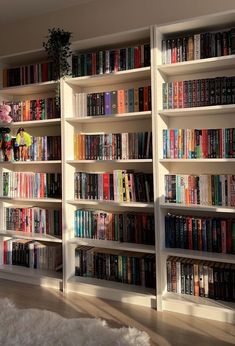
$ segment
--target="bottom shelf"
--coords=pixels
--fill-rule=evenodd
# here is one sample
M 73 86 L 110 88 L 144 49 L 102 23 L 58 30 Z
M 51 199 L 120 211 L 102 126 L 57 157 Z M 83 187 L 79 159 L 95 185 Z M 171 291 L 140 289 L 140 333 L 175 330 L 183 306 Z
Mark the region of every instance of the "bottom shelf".
M 58 272 L 35 269 L 18 266 L 6 265 L 0 265 L 0 278 L 15 281 L 33 284 L 51 288 L 62 289 L 62 273 L 58 273 Z
M 72 276 L 68 281 L 66 290 L 79 293 L 98 297 L 106 299 L 113 300 L 126 303 L 139 305 L 154 308 L 156 308 L 156 299 L 155 290 L 151 289 L 140 286 L 130 285 L 117 282 L 110 281 L 92 278 L 86 277 Z
M 162 309 L 165 310 L 186 314 L 198 317 L 234 324 L 235 322 L 235 303 L 231 302 L 227 302 L 219 300 L 210 299 L 188 295 L 182 295 L 174 293 L 168 292 L 163 296 L 162 303 Z

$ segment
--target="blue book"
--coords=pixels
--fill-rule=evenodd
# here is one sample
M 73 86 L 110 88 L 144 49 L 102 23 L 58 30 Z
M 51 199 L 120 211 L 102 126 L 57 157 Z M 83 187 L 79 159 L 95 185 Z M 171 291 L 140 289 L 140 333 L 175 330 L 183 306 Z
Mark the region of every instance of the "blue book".
M 109 92 L 105 92 L 105 96 L 104 100 L 105 106 L 105 115 L 110 115 L 112 114 L 111 103 L 111 93 Z
M 128 92 L 128 112 L 134 112 L 134 89 L 132 88 L 133 89 L 129 89 Z

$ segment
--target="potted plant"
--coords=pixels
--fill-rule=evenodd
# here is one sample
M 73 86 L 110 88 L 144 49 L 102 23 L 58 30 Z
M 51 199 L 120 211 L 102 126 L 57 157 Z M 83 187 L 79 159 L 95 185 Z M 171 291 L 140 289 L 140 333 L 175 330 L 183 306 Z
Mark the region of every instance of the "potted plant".
M 53 64 L 53 80 L 57 81 L 56 86 L 56 108 L 57 106 L 56 112 L 60 114 L 60 79 L 65 77 L 71 75 L 71 67 L 69 63 L 69 60 L 72 54 L 70 47 L 71 43 L 70 40 L 72 36 L 72 33 L 59 28 L 48 29 L 49 33 L 47 37 L 49 39 L 45 42 L 43 42 L 43 46 L 47 54 L 48 58 Z
M 48 30 L 49 32 L 48 40 L 45 42 L 43 42 L 43 47 L 44 47 L 49 59 L 53 62 L 54 67 L 53 68 L 53 79 L 57 81 L 61 78 L 71 74 L 71 67 L 68 61 L 72 53 L 70 49 L 71 44 L 70 40 L 72 36 L 71 32 L 65 31 L 59 28 L 53 28 Z

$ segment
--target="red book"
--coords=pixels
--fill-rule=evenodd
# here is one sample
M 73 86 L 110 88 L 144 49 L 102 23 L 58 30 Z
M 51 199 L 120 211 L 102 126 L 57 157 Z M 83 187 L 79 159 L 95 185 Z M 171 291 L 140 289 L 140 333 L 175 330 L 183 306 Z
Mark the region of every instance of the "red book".
M 206 129 L 202 129 L 202 149 L 201 147 L 202 151 L 202 158 L 207 158 L 208 156 L 208 130 Z
M 134 68 L 140 68 L 141 66 L 141 48 L 140 46 L 136 46 L 135 48 L 134 46 Z
M 42 82 L 44 82 L 48 81 L 48 63 L 44 63 L 40 64 L 42 65 Z
M 109 173 L 103 173 L 103 199 L 106 200 L 110 200 L 110 195 L 109 180 Z
M 149 106 L 149 102 L 148 98 L 149 98 L 148 92 L 149 94 L 148 86 L 145 86 L 143 89 L 143 93 L 144 103 L 143 101 L 144 105 L 144 111 L 148 111 L 150 109 Z

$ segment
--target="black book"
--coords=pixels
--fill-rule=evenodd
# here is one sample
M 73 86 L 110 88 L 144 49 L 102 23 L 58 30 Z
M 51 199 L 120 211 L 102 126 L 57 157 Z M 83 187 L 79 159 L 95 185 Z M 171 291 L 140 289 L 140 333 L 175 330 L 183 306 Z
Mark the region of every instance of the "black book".
M 230 33 L 231 37 L 231 54 L 235 54 L 235 28 L 232 28 Z

